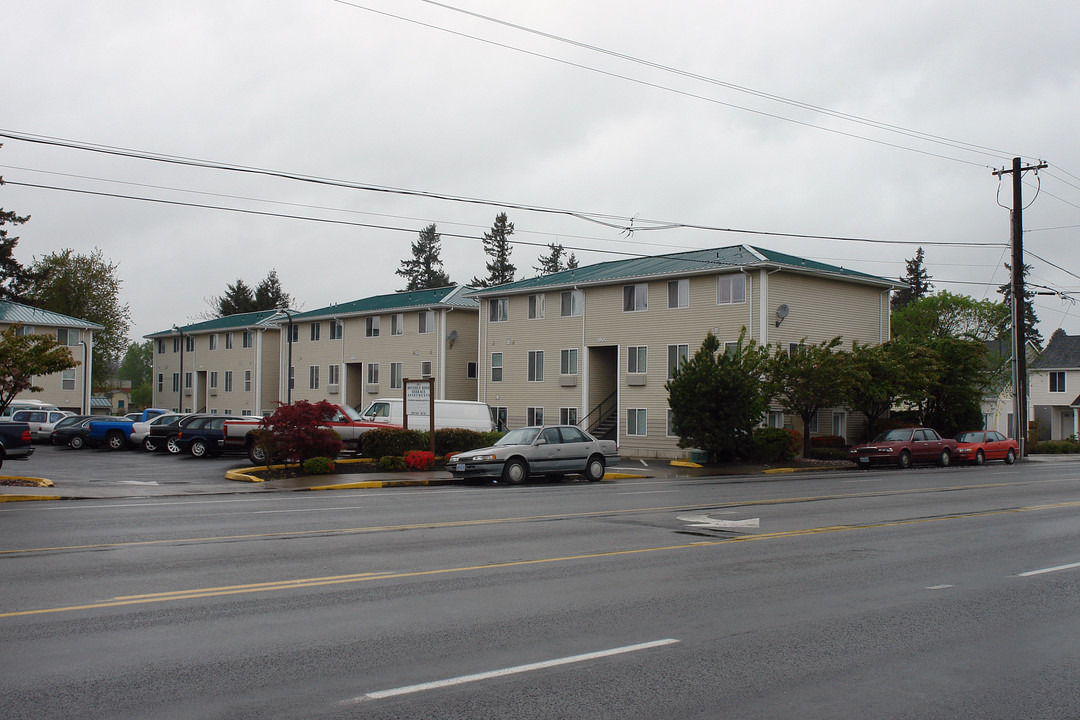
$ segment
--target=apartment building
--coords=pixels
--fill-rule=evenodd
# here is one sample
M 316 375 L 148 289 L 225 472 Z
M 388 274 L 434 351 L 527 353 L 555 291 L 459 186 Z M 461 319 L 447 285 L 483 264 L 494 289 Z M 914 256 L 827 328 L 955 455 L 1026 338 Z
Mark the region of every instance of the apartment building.
M 710 330 L 724 343 L 735 343 L 744 327 L 749 338 L 763 344 L 787 347 L 803 342 L 815 343 L 841 335 L 845 343 L 884 343 L 890 335 L 890 292 L 898 282 L 753 246 L 740 245 L 606 262 L 475 291 L 470 295 L 480 301 L 478 399 L 491 405 L 501 423 L 509 427 L 546 423 L 572 423 L 616 439 L 624 456 L 686 458 L 671 431 L 665 384 L 677 364 L 695 353 Z M 770 425 L 860 439 L 865 420 L 838 408 L 822 411 L 809 429 L 775 408 L 768 417 Z
M 465 296 L 474 289 L 461 285 L 374 296 L 277 318 L 281 339 L 279 348 L 283 401 L 324 400 L 362 408 L 375 397 L 400 396 L 404 379 L 434 378 L 435 399 L 475 400 L 477 395 L 477 365 L 478 301 Z
M 62 409 L 85 414 L 89 413 L 91 402 L 90 378 L 92 377 L 94 332 L 104 329 L 102 325 L 7 300 L 0 300 L 0 332 L 14 325 L 20 326 L 18 332 L 26 334 L 50 334 L 70 350 L 72 357 L 80 363 L 77 367 L 58 373 L 34 378 L 34 384 L 42 388 L 42 392 L 24 391 L 15 397 L 20 400 L 34 399 L 53 404 Z
M 173 328 L 144 336 L 153 341 L 153 403 L 155 407 L 171 408 L 175 411 L 246 415 L 260 415 L 273 413 L 281 394 L 280 353 L 281 329 L 277 322 L 278 317 L 285 317 L 288 311 L 273 310 L 238 314 Z

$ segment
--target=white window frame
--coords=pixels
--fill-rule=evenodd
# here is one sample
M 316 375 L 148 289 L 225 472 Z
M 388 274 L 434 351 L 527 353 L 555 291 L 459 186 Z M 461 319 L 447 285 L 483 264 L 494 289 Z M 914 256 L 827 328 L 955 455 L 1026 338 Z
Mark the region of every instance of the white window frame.
M 560 350 L 560 375 L 577 375 L 579 372 L 579 352 L 578 348 L 569 348 Z
M 528 319 L 543 319 L 545 316 L 545 296 L 542 292 L 538 294 L 530 294 L 528 297 Z
M 421 374 L 422 378 L 428 378 L 432 377 L 432 361 L 421 361 Z
M 687 362 L 689 361 L 689 345 L 680 343 L 678 344 L 672 344 L 668 345 L 667 358 L 667 377 L 672 379 L 675 369 L 684 364 L 679 360 L 684 357 Z
M 314 390 L 319 389 L 320 385 L 320 365 L 309 365 L 309 389 Z
M 327 381 L 327 385 L 338 385 L 340 382 L 340 364 L 328 364 Z
M 502 352 L 493 352 L 491 355 L 491 382 L 503 382 L 504 357 Z
M 211 351 L 216 351 L 218 347 L 218 343 L 219 337 L 217 333 L 211 333 L 208 338 L 208 349 Z
M 493 298 L 489 299 L 489 322 L 506 322 L 509 320 L 508 305 L 508 298 Z
M 366 368 L 367 384 L 378 385 L 380 381 L 380 376 L 379 363 L 367 363 Z
M 535 350 L 533 351 L 528 351 L 527 362 L 528 362 L 527 379 L 528 382 L 544 382 L 544 350 Z
M 209 371 L 209 388 L 218 388 L 218 371 Z
M 627 370 L 628 374 L 644 374 L 647 372 L 648 352 L 647 346 L 627 346 Z
M 309 324 L 310 330 L 310 342 L 316 342 L 320 341 L 321 337 L 321 322 L 312 322 Z
M 544 421 L 544 407 L 527 407 L 526 412 L 527 417 L 526 421 L 526 425 L 530 427 L 543 425 Z
M 648 310 L 648 283 L 638 283 L 623 286 L 623 312 L 644 312 Z
M 565 425 L 571 425 L 576 426 L 578 423 L 578 407 L 562 407 L 560 410 L 560 424 Z
M 404 316 L 403 313 L 396 313 L 391 315 L 391 335 L 394 336 L 403 335 Z
M 233 392 L 233 371 L 229 370 L 224 371 L 224 375 L 223 382 L 224 382 L 223 389 L 224 392 Z
M 329 323 L 330 340 L 342 340 L 343 336 L 344 324 L 342 320 L 331 320 Z
M 673 431 L 674 411 L 668 407 L 666 415 L 666 421 L 665 436 L 671 438 L 678 437 L 678 435 Z
M 668 282 L 668 309 L 674 309 L 689 308 L 689 278 L 682 278 L 680 279 L 672 280 Z
M 583 305 L 583 293 L 580 289 L 561 292 L 560 307 L 560 315 L 563 317 L 573 317 L 582 315 Z
M 717 276 L 717 305 L 742 304 L 746 302 L 746 276 L 742 273 L 731 273 Z
M 365 337 L 379 337 L 380 333 L 380 316 L 369 316 L 365 318 Z
M 244 392 L 250 392 L 252 388 L 252 370 L 244 370 Z
M 242 332 L 242 348 L 249 348 L 253 347 L 253 335 L 252 331 L 246 330 Z
M 846 438 L 847 413 L 842 410 L 834 410 L 832 421 L 833 435 Z
M 401 389 L 403 385 L 403 364 L 400 362 L 390 362 L 390 389 Z
M 234 332 L 226 332 L 225 335 L 225 349 L 229 350 L 233 349 L 234 343 Z
M 62 371 L 61 378 L 61 389 L 67 391 L 72 391 L 76 389 L 76 372 L 74 368 L 70 368 Z
M 1066 371 L 1051 371 L 1048 375 L 1048 392 L 1055 393 L 1066 393 Z
M 434 333 L 435 325 L 434 312 L 430 310 L 424 310 L 417 313 L 418 326 L 417 324 L 419 334 L 429 334 Z
M 628 408 L 626 419 L 627 424 L 626 429 L 626 435 L 636 437 L 647 437 L 647 408 Z

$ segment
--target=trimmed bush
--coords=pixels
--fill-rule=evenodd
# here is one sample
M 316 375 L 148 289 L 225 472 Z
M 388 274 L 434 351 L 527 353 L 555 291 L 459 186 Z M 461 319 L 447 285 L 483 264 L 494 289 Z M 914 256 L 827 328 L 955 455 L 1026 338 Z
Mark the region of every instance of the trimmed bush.
M 391 456 L 387 455 L 380 458 L 378 462 L 379 468 L 384 471 L 395 472 L 403 471 L 406 467 L 403 458 L 400 456 Z
M 842 461 L 848 459 L 848 452 L 846 449 L 827 447 L 815 448 L 810 451 L 807 459 L 833 461 Z
M 751 455 L 753 459 L 765 462 L 771 462 L 794 457 L 795 451 L 792 447 L 793 438 L 790 431 L 781 428 L 759 427 L 754 430 L 751 446 Z
M 1044 441 L 1038 442 L 1030 447 L 1029 452 L 1036 454 L 1067 454 L 1080 453 L 1080 443 L 1067 440 L 1061 440 L 1057 441 Z
M 460 452 L 485 447 L 484 434 L 473 430 L 458 428 L 444 428 L 435 431 L 435 453 L 439 455 L 445 455 L 451 452 Z
M 426 434 L 413 430 L 386 428 L 378 428 L 365 432 L 361 437 L 361 449 L 364 456 L 374 458 L 382 458 L 386 456 L 395 456 L 400 457 L 410 450 L 424 450 L 429 448 L 429 444 L 426 439 Z
M 335 469 L 334 462 L 329 458 L 320 456 L 307 459 L 303 464 L 303 470 L 306 475 L 320 475 L 333 473 Z
M 817 436 L 811 437 L 811 448 L 822 448 L 843 449 L 847 447 L 846 439 L 840 436 L 832 435 L 827 435 L 823 436 Z

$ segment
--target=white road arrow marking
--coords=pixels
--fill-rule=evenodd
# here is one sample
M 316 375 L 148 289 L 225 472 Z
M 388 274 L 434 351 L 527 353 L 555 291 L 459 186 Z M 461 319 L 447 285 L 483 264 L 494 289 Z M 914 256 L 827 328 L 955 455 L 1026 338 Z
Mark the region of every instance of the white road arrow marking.
M 754 518 L 742 520 L 725 520 L 713 518 L 704 514 L 699 515 L 689 515 L 677 516 L 677 519 L 690 524 L 691 527 L 709 529 L 755 528 L 760 527 L 760 518 Z
M 156 481 L 146 481 L 126 480 L 122 480 L 118 482 L 121 484 L 149 485 L 156 486 L 160 484 Z

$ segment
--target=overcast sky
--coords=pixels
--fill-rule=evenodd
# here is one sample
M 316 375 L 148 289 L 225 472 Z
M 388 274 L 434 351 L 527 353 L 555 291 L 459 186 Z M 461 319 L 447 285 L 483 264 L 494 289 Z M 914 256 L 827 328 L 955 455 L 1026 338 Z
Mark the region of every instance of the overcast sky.
M 458 198 L 437 199 L 150 161 L 7 139 L 0 150 L 0 207 L 33 216 L 18 232 L 20 262 L 66 247 L 116 260 L 133 321 L 131 339 L 205 317 L 210 299 L 239 278 L 253 286 L 275 268 L 295 307 L 307 310 L 404 288 L 397 271 L 422 227 L 437 223 L 445 268 L 456 283 L 486 274 L 480 237 L 503 209 L 515 224 L 517 278 L 531 276 L 546 243 L 559 241 L 585 264 L 621 257 L 747 243 L 894 278 L 922 243 L 934 287 L 994 300 L 1005 275 L 1012 185 L 991 174 L 1017 157 L 1050 167 L 1025 176 L 1025 245 L 1033 283 L 1080 297 L 1080 136 L 1075 129 L 1080 99 L 1079 4 L 1062 2 L 817 0 L 696 2 L 564 0 L 530 3 L 454 0 L 447 7 L 419 0 L 191 0 L 179 4 L 134 0 L 0 0 L 5 35 L 0 45 L 0 131 Z M 1080 335 L 1080 307 L 1045 294 L 1035 304 L 1045 338 L 1058 327 Z M 279 217 L 19 186 L 15 182 L 292 216 Z M 720 229 L 850 238 L 839 240 L 745 234 Z

